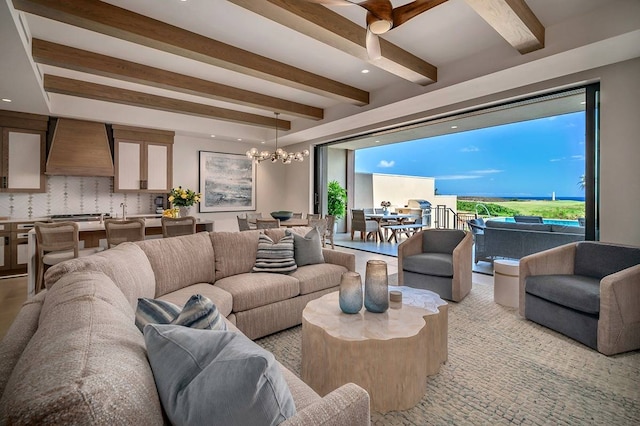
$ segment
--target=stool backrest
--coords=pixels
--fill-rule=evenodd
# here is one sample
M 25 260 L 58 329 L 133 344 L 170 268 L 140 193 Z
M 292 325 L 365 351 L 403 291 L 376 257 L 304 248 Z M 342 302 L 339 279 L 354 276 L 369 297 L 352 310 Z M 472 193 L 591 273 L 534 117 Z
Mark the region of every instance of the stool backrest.
M 161 219 L 162 230 L 163 234 L 163 238 L 173 237 L 177 236 L 193 234 L 196 233 L 196 218 L 192 216 L 188 216 L 179 218 L 163 217 Z
M 104 221 L 104 223 L 108 247 L 111 248 L 123 242 L 132 242 L 144 240 L 145 232 L 145 223 L 144 219 L 132 219 L 128 220 L 108 219 Z
M 38 249 L 41 255 L 45 252 L 74 250 L 74 257 L 78 258 L 79 244 L 79 229 L 77 223 L 73 222 L 64 222 L 50 223 L 36 222 L 34 226 L 36 234 L 36 240 Z

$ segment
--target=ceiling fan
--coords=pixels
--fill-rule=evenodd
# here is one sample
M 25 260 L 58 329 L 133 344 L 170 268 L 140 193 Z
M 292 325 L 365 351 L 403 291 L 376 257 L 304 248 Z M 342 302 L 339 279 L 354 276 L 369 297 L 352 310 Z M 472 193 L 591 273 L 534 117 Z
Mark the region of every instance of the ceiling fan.
M 416 0 L 401 6 L 394 8 L 390 0 L 366 0 L 362 1 L 342 0 L 306 0 L 315 3 L 330 5 L 357 5 L 367 10 L 366 21 L 366 46 L 369 59 L 375 60 L 381 58 L 381 50 L 378 36 L 387 32 L 392 29 L 397 27 L 420 14 L 448 0 Z

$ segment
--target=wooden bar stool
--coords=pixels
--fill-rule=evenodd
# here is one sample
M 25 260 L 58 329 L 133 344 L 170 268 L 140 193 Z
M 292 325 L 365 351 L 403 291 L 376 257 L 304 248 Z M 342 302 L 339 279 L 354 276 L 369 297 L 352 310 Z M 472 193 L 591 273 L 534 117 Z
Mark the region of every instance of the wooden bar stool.
M 176 218 L 166 217 L 162 217 L 161 219 L 163 238 L 174 237 L 183 235 L 196 234 L 196 218 L 192 216 L 187 216 L 185 217 Z
M 36 236 L 36 247 L 39 261 L 36 282 L 36 293 L 42 289 L 45 266 L 49 267 L 67 260 L 73 259 L 78 257 L 91 255 L 103 250 L 101 247 L 93 248 L 79 249 L 79 231 L 78 224 L 74 222 L 66 222 L 50 223 L 36 222 L 34 225 Z
M 141 241 L 145 239 L 145 223 L 144 219 L 132 219 L 128 220 L 108 219 L 104 221 L 108 249 L 124 242 L 130 242 Z

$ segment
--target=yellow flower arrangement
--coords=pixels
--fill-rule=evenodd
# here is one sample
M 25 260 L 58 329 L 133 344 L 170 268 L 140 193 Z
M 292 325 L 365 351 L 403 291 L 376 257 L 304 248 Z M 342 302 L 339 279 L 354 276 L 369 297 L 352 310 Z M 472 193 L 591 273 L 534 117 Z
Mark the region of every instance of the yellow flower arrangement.
M 176 188 L 173 188 L 169 194 L 168 201 L 172 203 L 174 207 L 191 206 L 195 204 L 200 202 L 202 195 L 193 191 L 189 189 L 184 189 L 180 186 Z

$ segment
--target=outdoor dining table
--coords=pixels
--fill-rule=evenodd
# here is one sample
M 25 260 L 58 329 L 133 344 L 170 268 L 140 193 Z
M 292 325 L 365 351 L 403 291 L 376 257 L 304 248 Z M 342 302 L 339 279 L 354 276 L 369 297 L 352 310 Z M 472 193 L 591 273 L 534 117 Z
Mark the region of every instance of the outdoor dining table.
M 381 222 L 390 221 L 397 221 L 401 224 L 407 219 L 416 217 L 416 215 L 408 214 L 394 214 L 386 213 L 388 214 L 378 213 L 365 213 L 365 219 L 370 219 L 378 221 L 378 229 L 379 227 L 378 233 L 380 241 L 384 241 L 380 224 Z

